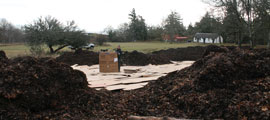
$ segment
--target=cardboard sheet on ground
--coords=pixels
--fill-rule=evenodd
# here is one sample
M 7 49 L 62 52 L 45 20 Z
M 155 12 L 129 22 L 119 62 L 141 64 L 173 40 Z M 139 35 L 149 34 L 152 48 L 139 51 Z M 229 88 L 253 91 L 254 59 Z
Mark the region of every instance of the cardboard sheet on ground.
M 99 65 L 95 65 L 91 66 L 83 65 L 84 66 L 73 65 L 72 68 L 79 70 L 85 73 L 88 81 L 90 85 L 88 86 L 90 87 L 99 89 L 100 88 L 104 88 L 108 90 L 120 90 L 118 89 L 129 90 L 136 89 L 140 88 L 144 86 L 150 81 L 157 80 L 159 77 L 164 76 L 171 72 L 178 70 L 180 70 L 193 64 L 194 62 L 195 61 L 190 61 L 176 62 L 172 61 L 174 62 L 172 64 L 158 65 L 137 66 L 122 66 L 121 68 L 121 72 L 115 73 L 100 73 L 99 70 Z

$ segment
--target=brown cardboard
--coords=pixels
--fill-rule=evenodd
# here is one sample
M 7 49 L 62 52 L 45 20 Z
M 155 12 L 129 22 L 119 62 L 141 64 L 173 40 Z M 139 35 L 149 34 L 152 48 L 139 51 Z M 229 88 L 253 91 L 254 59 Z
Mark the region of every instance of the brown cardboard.
M 118 60 L 117 53 L 113 52 L 102 52 L 100 53 L 99 54 L 99 64 L 100 72 L 108 73 L 111 72 L 119 72 L 118 67 Z

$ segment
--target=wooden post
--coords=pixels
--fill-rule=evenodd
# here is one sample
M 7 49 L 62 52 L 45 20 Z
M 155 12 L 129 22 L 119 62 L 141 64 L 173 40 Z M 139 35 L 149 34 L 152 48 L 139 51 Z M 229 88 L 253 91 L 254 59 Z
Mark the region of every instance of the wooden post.
M 267 49 L 270 49 L 270 30 L 268 33 L 268 40 Z

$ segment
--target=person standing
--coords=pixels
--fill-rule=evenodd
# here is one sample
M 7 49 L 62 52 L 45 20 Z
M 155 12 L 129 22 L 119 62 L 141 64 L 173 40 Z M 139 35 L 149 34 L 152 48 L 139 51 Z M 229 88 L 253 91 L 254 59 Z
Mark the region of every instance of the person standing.
M 116 51 L 118 58 L 118 69 L 120 73 L 121 60 L 122 51 L 120 46 L 119 44 L 116 50 Z

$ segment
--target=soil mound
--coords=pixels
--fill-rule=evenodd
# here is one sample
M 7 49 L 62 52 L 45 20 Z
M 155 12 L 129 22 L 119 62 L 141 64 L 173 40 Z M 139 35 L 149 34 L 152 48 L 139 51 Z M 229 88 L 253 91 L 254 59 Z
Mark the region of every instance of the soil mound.
M 171 63 L 171 61 L 167 56 L 163 55 L 159 54 L 161 55 L 157 54 L 149 54 L 149 58 L 150 64 L 154 65 L 158 65 L 167 64 Z
M 167 56 L 165 57 L 173 61 L 181 61 L 190 60 L 194 61 L 200 59 L 202 56 L 204 52 L 205 48 L 206 47 L 202 47 L 199 46 L 195 47 L 179 48 L 171 48 L 167 50 L 162 50 L 153 52 L 153 54 L 156 54 L 158 55 Z
M 158 65 L 163 64 L 167 64 L 171 63 L 170 60 L 170 59 L 163 55 L 153 54 L 145 54 L 137 51 L 134 51 L 130 52 L 125 52 L 123 55 L 122 59 L 122 63 L 129 66 L 144 66 L 149 64 Z
M 0 51 L 0 59 L 7 59 L 6 55 L 4 51 Z
M 230 50 L 234 50 L 237 48 L 233 47 L 221 47 L 213 45 L 208 45 L 210 46 L 207 46 L 203 53 L 202 57 L 204 57 L 210 54 L 210 53 L 217 52 L 221 53 L 228 52 Z
M 0 68 L 6 64 L 8 58 L 7 57 L 4 51 L 0 51 Z
M 151 116 L 155 115 L 164 116 L 171 116 L 181 118 L 219 119 L 268 119 L 270 116 L 270 108 L 269 104 L 270 100 L 270 85 L 270 51 L 265 51 L 241 50 L 237 48 L 233 50 L 228 50 L 227 48 L 214 46 L 210 46 L 205 49 L 204 57 L 195 62 L 191 67 L 178 71 L 173 72 L 164 77 L 159 78 L 158 80 L 149 84 L 140 90 L 135 90 L 133 94 L 137 94 L 136 98 L 131 97 L 126 104 L 133 103 L 128 105 L 136 114 L 143 116 Z
M 237 80 L 247 80 L 252 79 L 263 78 L 267 76 L 269 76 L 270 70 L 269 62 L 270 64 L 269 58 L 267 55 L 263 55 L 266 51 L 262 53 L 258 53 L 254 51 L 244 50 L 237 49 L 233 51 L 228 51 L 228 49 L 224 48 L 220 48 L 216 50 L 221 50 L 220 52 L 216 52 L 216 53 L 211 52 L 206 56 L 195 63 L 194 66 L 196 66 L 200 69 L 195 82 L 199 86 L 207 89 L 218 88 L 225 88 L 236 89 L 232 87 L 238 87 L 239 83 L 238 84 Z
M 230 50 L 234 51 L 237 47 L 232 46 L 226 47 L 228 49 L 220 49 L 220 47 L 212 45 L 208 46 L 206 51 L 205 52 L 206 47 L 196 46 L 197 47 L 177 48 L 173 48 L 165 50 L 156 51 L 152 53 L 146 54 L 137 51 L 127 52 L 123 52 L 122 58 L 122 64 L 132 66 L 144 66 L 150 64 L 157 65 L 168 64 L 172 62 L 170 61 L 181 61 L 190 60 L 195 61 L 199 59 L 204 56 L 208 55 L 210 52 L 225 52 Z M 82 51 L 70 52 L 66 52 L 57 58 L 57 61 L 65 63 L 69 65 L 79 64 L 80 65 L 89 65 L 89 66 L 100 63 L 99 62 L 99 53 L 91 51 L 86 51 L 80 50 Z M 250 48 L 246 47 L 240 48 L 248 50 Z
M 172 72 L 156 81 L 151 82 L 141 89 L 130 91 L 110 92 L 102 90 L 97 91 L 87 87 L 87 83 L 85 75 L 81 72 L 74 70 L 67 65 L 59 63 L 52 59 L 48 58 L 37 59 L 30 57 L 19 58 L 11 60 L 7 59 L 0 61 L 0 118 L 7 119 L 126 119 L 129 115 L 144 116 L 166 116 L 179 118 L 218 119 L 269 119 L 270 115 L 270 51 L 264 50 L 242 50 L 238 48 L 229 49 L 224 47 L 210 46 L 205 48 L 205 52 L 201 54 L 204 56 L 198 60 L 190 67 L 177 71 Z M 146 55 L 137 52 L 131 54 Z M 139 57 L 133 60 L 142 60 Z
M 88 83 L 85 74 L 79 71 L 73 69 L 69 66 L 65 64 L 60 64 L 54 60 L 49 58 L 43 58 L 39 59 L 31 57 L 22 57 L 11 60 L 7 60 L 4 64 L 1 60 L 0 62 L 0 115 L 1 119 L 47 119 L 51 118 L 58 119 L 62 118 L 67 119 L 73 119 L 79 116 L 79 118 L 88 118 L 92 116 L 94 112 L 87 107 L 91 106 L 93 107 L 97 106 L 101 106 L 99 103 L 103 93 L 96 95 L 98 92 L 92 89 L 88 88 Z M 80 111 L 85 111 L 83 113 Z
M 144 66 L 149 64 L 158 65 L 163 64 L 167 64 L 171 63 L 169 58 L 167 56 L 156 54 L 145 54 L 137 51 L 133 51 L 131 52 L 124 52 L 121 58 L 121 60 L 122 64 L 132 66 Z M 60 56 L 55 59 L 59 62 L 61 62 L 70 65 L 78 64 L 79 65 L 88 65 L 90 66 L 95 64 L 99 64 L 99 54 L 98 52 L 88 51 L 80 51 L 78 52 L 66 52 L 64 53 Z
M 87 65 L 92 66 L 90 65 L 98 64 L 99 62 L 99 54 L 96 52 L 91 51 L 87 51 L 83 50 L 83 51 L 70 52 L 66 52 L 64 53 L 60 56 L 55 59 L 59 62 L 67 63 L 65 64 L 72 65 L 76 64 L 81 65 Z
M 193 60 L 197 60 L 202 57 L 205 47 L 188 47 L 186 48 L 182 48 L 163 50 L 154 52 L 149 54 L 145 54 L 137 51 L 127 52 L 123 52 L 123 54 L 121 60 L 122 60 L 122 64 L 132 66 L 144 66 L 150 64 L 156 65 L 167 64 L 171 63 L 171 61 L 176 61 Z M 99 62 L 99 55 L 97 52 L 89 51 L 79 51 L 77 52 L 66 52 L 60 56 L 56 58 L 58 62 L 62 62 L 71 65 L 77 64 L 82 65 L 91 65 L 98 64 Z
M 149 64 L 150 63 L 149 58 L 149 56 L 143 53 L 137 51 L 133 51 L 131 52 L 124 52 L 122 56 L 122 63 L 127 65 L 134 66 L 144 66 Z

